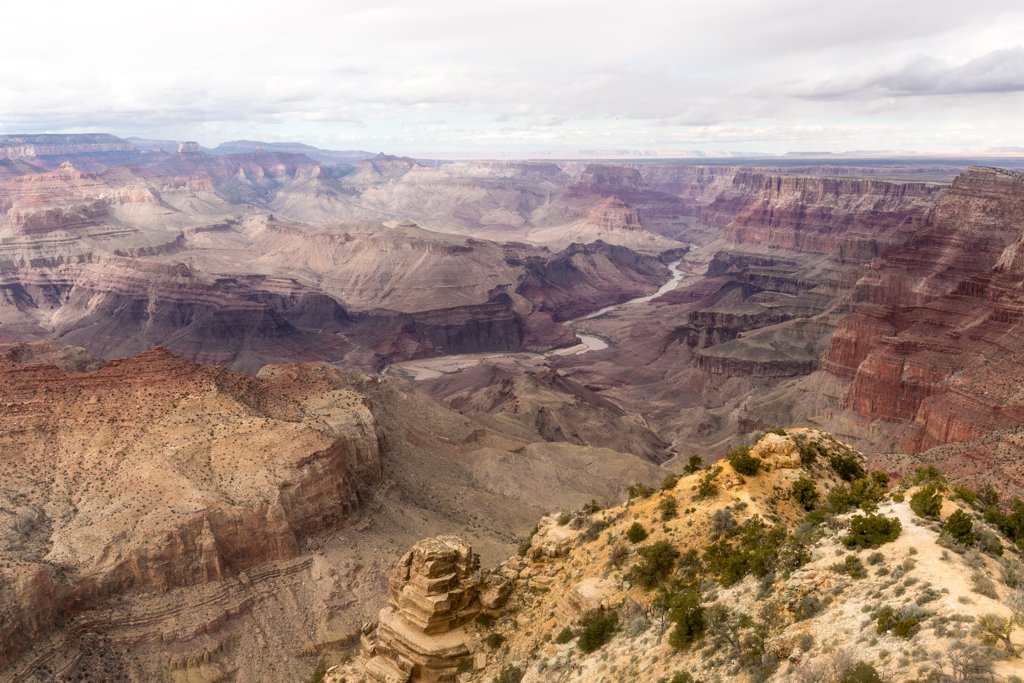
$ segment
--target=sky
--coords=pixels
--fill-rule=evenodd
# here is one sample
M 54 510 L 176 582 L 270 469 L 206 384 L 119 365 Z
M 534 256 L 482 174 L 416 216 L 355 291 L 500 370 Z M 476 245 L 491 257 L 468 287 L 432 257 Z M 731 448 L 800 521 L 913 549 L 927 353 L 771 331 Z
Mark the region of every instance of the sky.
M 3 10 L 5 30 L 0 51 L 0 133 L 91 132 L 199 142 L 210 147 L 227 140 L 300 141 L 327 148 L 430 155 L 561 152 L 595 150 L 757 152 L 881 150 L 950 151 L 1024 145 L 1024 3 L 1020 0 L 700 0 L 577 1 L 573 0 L 276 0 L 177 0 L 173 3 L 100 0 L 11 1 Z

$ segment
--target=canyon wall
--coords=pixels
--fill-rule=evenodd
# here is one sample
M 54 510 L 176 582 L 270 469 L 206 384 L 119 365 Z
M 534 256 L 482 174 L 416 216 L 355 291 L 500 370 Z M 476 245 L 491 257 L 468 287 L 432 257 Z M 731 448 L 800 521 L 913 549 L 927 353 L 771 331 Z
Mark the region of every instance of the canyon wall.
M 852 380 L 844 405 L 866 418 L 910 422 L 902 447 L 913 452 L 941 444 L 977 438 L 992 430 L 1018 423 L 1024 416 L 1024 407 L 1014 388 L 1020 380 L 1024 309 L 1021 287 L 1024 276 L 1018 257 L 1024 211 L 1024 178 L 1020 174 L 991 168 L 973 168 L 957 178 L 938 203 L 927 225 L 901 246 L 892 250 L 860 279 L 854 293 L 855 312 L 843 319 L 823 360 L 823 368 L 838 376 Z

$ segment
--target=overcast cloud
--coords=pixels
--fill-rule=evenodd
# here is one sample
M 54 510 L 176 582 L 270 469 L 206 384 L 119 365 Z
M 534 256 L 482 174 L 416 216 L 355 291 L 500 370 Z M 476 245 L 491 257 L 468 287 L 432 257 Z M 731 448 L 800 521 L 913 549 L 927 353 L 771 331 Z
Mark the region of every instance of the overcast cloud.
M 165 139 L 194 139 L 210 146 L 229 139 L 299 140 L 326 147 L 422 154 L 599 149 L 760 151 L 880 149 L 951 150 L 1024 144 L 1024 4 L 1017 0 L 824 2 L 817 0 L 618 1 L 304 0 L 288 1 L 180 0 L 168 5 L 114 1 L 32 3 L 13 0 L 4 7 L 5 31 L 0 51 L 0 133 L 98 131 Z

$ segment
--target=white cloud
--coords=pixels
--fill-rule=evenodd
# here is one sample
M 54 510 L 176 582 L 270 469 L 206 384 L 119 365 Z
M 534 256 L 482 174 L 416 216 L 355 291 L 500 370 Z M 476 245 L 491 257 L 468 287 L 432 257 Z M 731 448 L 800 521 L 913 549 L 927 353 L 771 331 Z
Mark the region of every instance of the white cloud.
M 93 130 L 215 143 L 228 138 L 302 139 L 315 144 L 423 153 L 435 149 L 574 149 L 582 147 L 691 145 L 717 149 L 729 144 L 772 151 L 800 148 L 975 146 L 1018 144 L 1024 132 L 1019 115 L 1024 78 L 1024 8 L 1015 0 L 824 3 L 819 0 L 724 0 L 716 2 L 533 0 L 463 1 L 293 0 L 289 3 L 179 0 L 163 15 L 153 14 L 153 6 L 132 2 L 55 0 L 42 9 L 26 2 L 5 8 L 6 39 L 0 43 L 0 132 Z M 962 115 L 973 118 L 970 139 L 954 140 L 948 135 Z

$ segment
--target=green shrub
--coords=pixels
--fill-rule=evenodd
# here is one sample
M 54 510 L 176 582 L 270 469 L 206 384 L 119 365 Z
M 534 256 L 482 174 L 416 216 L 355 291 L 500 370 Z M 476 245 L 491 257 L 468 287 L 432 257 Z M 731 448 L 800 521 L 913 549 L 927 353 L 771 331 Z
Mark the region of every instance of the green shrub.
M 505 637 L 498 633 L 491 633 L 483 640 L 491 649 L 496 649 L 502 645 L 505 641 Z
M 866 473 L 860 461 L 860 457 L 855 452 L 844 449 L 829 453 L 829 463 L 831 467 L 842 480 L 850 482 L 864 477 Z
M 1000 497 L 997 491 L 993 488 L 991 484 L 987 484 L 977 491 L 977 506 L 983 510 L 993 507 L 998 507 L 1000 503 Z
M 568 524 L 572 519 L 571 513 L 567 511 L 563 511 L 557 519 L 557 524 L 560 526 L 564 526 Z
M 809 511 L 815 508 L 819 500 L 819 494 L 813 481 L 807 478 L 801 477 L 794 482 L 792 486 L 791 495 L 804 510 Z
M 635 483 L 628 488 L 628 498 L 631 500 L 637 498 L 644 498 L 648 497 L 654 493 L 654 489 L 646 484 L 640 483 Z
M 810 467 L 817 461 L 818 457 L 827 457 L 828 453 L 827 449 L 817 440 L 811 441 L 807 441 L 802 435 L 795 438 L 802 466 L 806 468 Z
M 767 575 L 775 566 L 778 558 L 779 549 L 787 538 L 785 528 L 781 526 L 769 527 L 758 518 L 751 518 L 742 525 L 727 539 L 720 539 L 706 546 L 703 557 L 706 569 L 725 587 L 731 586 L 749 574 L 760 577 Z
M 850 483 L 849 494 L 849 503 L 853 506 L 858 507 L 867 512 L 874 512 L 877 508 L 878 503 L 882 501 L 887 493 L 888 477 L 884 472 L 876 471 L 869 477 L 863 477 L 856 479 Z
M 670 645 L 678 649 L 684 649 L 704 635 L 707 625 L 699 590 L 695 583 L 684 584 L 676 579 L 662 590 L 655 602 L 656 606 L 666 610 L 669 620 L 674 626 L 669 638 Z
M 832 565 L 831 567 L 832 571 L 846 574 L 856 579 L 867 577 L 867 571 L 864 565 L 856 555 L 850 554 L 845 557 L 843 561 Z
M 785 429 L 780 428 L 772 428 L 768 430 L 768 434 L 773 434 L 784 437 L 788 435 Z
M 824 509 L 828 512 L 835 515 L 842 514 L 848 511 L 853 505 L 850 490 L 845 486 L 835 486 L 827 493 L 824 505 Z
M 691 455 L 688 460 L 687 464 L 684 468 L 684 472 L 687 474 L 693 474 L 703 469 L 704 465 L 701 456 L 697 455 Z
M 494 683 L 521 683 L 525 673 L 520 668 L 513 665 L 506 665 L 494 680 Z
M 956 485 L 953 489 L 955 496 L 969 505 L 973 507 L 978 498 L 978 492 L 970 487 L 965 485 Z
M 586 613 L 581 620 L 581 627 L 577 639 L 577 645 L 582 652 L 590 653 L 598 649 L 611 640 L 618 627 L 618 616 L 615 610 L 598 609 Z
M 681 553 L 668 541 L 659 541 L 639 549 L 638 553 L 642 560 L 634 565 L 628 573 L 627 578 L 634 583 L 648 590 L 652 590 L 662 583 L 672 572 Z
M 948 485 L 948 481 L 944 475 L 933 465 L 916 468 L 910 480 L 910 484 L 914 486 L 930 485 L 939 488 L 946 488 Z
M 882 683 L 881 677 L 872 665 L 861 661 L 847 671 L 843 672 L 837 683 Z
M 691 674 L 687 672 L 678 672 L 670 679 L 670 683 L 697 683 Z
M 885 607 L 879 613 L 876 619 L 876 631 L 880 635 L 890 632 L 899 637 L 906 639 L 912 638 L 920 629 L 921 620 L 917 614 L 903 610 L 898 612 L 890 607 Z
M 926 518 L 936 518 L 940 514 L 942 503 L 942 497 L 934 484 L 929 483 L 911 496 L 910 503 L 910 507 L 919 517 Z
M 662 491 L 668 491 L 673 490 L 676 486 L 680 478 L 680 475 L 674 474 L 669 474 L 664 478 L 660 487 Z
M 638 543 L 644 540 L 649 536 L 643 525 L 638 522 L 634 522 L 628 529 L 626 533 L 627 539 L 632 543 Z
M 666 521 L 678 517 L 678 504 L 675 498 L 670 496 L 663 499 L 658 504 L 657 508 L 661 514 L 661 520 Z
M 843 544 L 849 548 L 857 547 L 862 548 L 876 548 L 886 543 L 893 541 L 900 535 L 902 528 L 900 521 L 896 518 L 889 518 L 876 514 L 856 515 L 850 520 L 850 533 L 842 539 Z
M 696 498 L 701 500 L 711 498 L 717 495 L 719 490 L 715 483 L 715 479 L 721 471 L 721 468 L 716 466 L 702 477 L 697 489 Z
M 565 627 L 559 632 L 555 638 L 554 642 L 558 644 L 564 644 L 569 642 L 576 637 L 575 633 L 570 627 Z
M 475 621 L 477 623 L 482 627 L 488 629 L 492 628 L 496 620 L 492 615 L 481 612 L 476 616 Z
M 965 546 L 972 546 L 975 542 L 975 535 L 973 529 L 973 522 L 970 517 L 961 510 L 958 510 L 949 516 L 943 525 L 943 532 L 947 534 L 958 543 Z
M 749 448 L 743 446 L 735 449 L 726 456 L 730 464 L 736 472 L 742 475 L 753 476 L 757 474 L 761 468 L 762 460 L 751 455 Z

